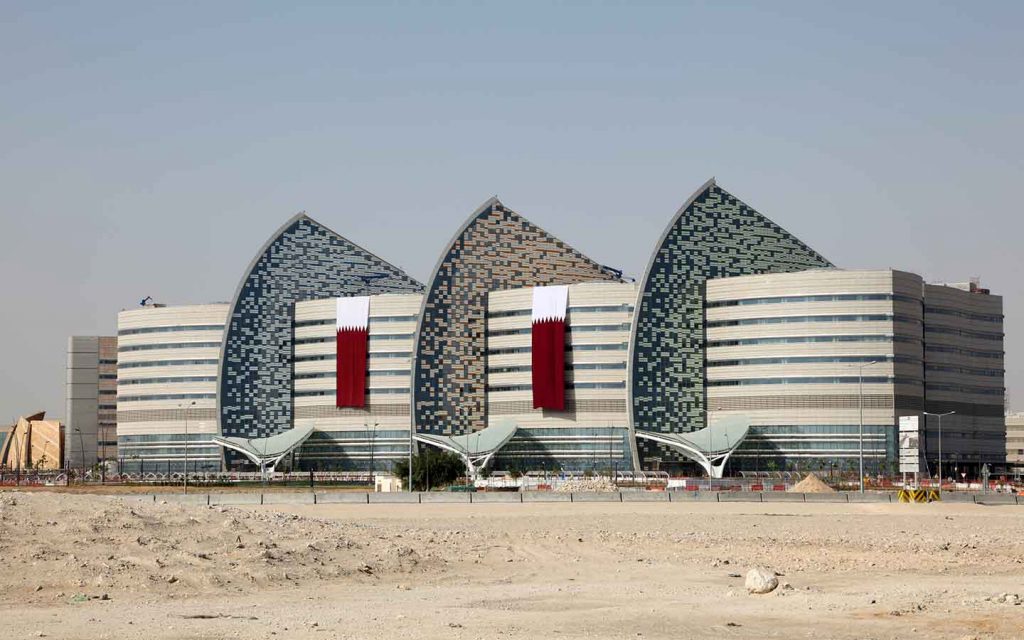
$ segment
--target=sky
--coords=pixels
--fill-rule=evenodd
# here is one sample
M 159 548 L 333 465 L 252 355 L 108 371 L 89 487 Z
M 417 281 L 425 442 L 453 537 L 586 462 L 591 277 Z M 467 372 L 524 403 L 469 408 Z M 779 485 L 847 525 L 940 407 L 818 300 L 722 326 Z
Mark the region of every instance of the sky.
M 300 210 L 425 281 L 452 232 L 491 195 L 598 261 L 639 277 L 663 228 L 688 196 L 710 177 L 843 268 L 901 268 L 946 283 L 978 277 L 1005 301 L 1007 386 L 1012 407 L 1024 411 L 1024 292 L 1021 200 L 1024 139 L 1024 2 L 849 2 L 493 3 L 105 2 L 59 4 L 0 0 L 0 339 L 0 420 L 42 409 L 63 418 L 66 337 L 116 332 L 116 314 L 146 296 L 171 305 L 228 300 L 257 248 L 291 215 Z

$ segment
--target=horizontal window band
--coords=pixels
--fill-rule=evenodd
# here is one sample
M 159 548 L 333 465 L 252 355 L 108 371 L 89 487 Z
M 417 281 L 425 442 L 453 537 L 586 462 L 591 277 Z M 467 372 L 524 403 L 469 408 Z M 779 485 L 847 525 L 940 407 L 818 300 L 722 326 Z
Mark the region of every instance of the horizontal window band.
M 950 335 L 962 337 L 986 340 L 1004 340 L 1004 334 L 1000 332 L 987 332 L 966 330 L 930 325 L 926 325 L 924 329 L 925 333 L 944 335 Z
M 363 408 L 339 408 L 332 405 L 294 406 L 294 419 L 341 418 L 357 417 L 361 419 L 374 416 L 410 416 L 410 406 L 409 402 L 399 403 L 379 403 L 371 401 Z
M 366 390 L 366 393 L 370 395 L 389 395 L 410 394 L 410 388 L 371 388 Z M 294 392 L 292 397 L 312 397 L 335 396 L 336 390 L 304 390 Z
M 117 351 L 124 352 L 155 350 L 187 349 L 192 348 L 220 348 L 222 343 L 218 341 L 216 342 L 196 342 L 174 343 L 165 343 L 141 345 L 119 346 Z
M 944 315 L 985 322 L 1003 322 L 1005 316 L 993 314 L 981 314 L 955 309 L 925 305 L 924 309 L 925 315 L 929 314 Z
M 785 364 L 832 363 L 855 363 L 890 362 L 916 364 L 920 364 L 922 359 L 903 356 L 880 355 L 876 356 L 799 356 L 750 358 L 730 360 L 707 361 L 707 367 L 742 366 L 751 366 Z
M 160 394 L 138 395 L 124 395 L 118 396 L 118 402 L 154 401 L 161 400 L 181 400 L 216 399 L 216 394 L 198 393 L 185 393 L 181 394 Z
M 146 384 L 186 383 L 187 382 L 217 382 L 217 376 L 192 376 L 190 377 L 161 377 L 157 378 L 119 379 L 119 386 L 129 385 Z
M 625 389 L 625 382 L 612 382 L 584 383 L 579 382 L 575 383 L 566 383 L 564 388 L 570 390 L 574 389 L 578 390 L 585 389 Z M 532 385 L 491 385 L 487 387 L 487 392 L 532 391 Z
M 926 383 L 925 388 L 929 391 L 943 391 L 975 395 L 982 395 L 1005 396 L 1005 389 L 1002 387 L 995 388 L 987 387 L 981 387 L 966 385 L 955 385 L 936 383 Z
M 943 365 L 929 364 L 924 368 L 928 371 L 947 372 L 959 374 L 989 377 L 1004 377 L 1005 373 L 1004 369 L 986 369 L 967 367 L 958 367 Z
M 995 359 L 1003 359 L 1005 355 L 1003 351 L 983 351 L 963 349 L 945 345 L 925 344 L 925 352 L 945 353 L 949 353 L 972 357 Z
M 892 322 L 921 323 L 920 319 L 890 314 L 849 314 L 845 315 L 820 315 L 767 317 L 731 320 L 708 321 L 705 325 L 709 328 L 775 324 L 813 323 L 826 322 Z
M 618 362 L 616 363 L 585 363 L 565 364 L 565 371 L 584 370 L 626 370 L 626 362 Z M 520 366 L 488 367 L 488 374 L 523 373 L 532 372 L 532 365 L 518 365 Z
M 634 309 L 633 305 L 627 304 L 621 304 L 619 305 L 579 306 L 570 306 L 566 309 L 568 314 L 578 313 L 613 312 L 632 312 Z M 516 310 L 489 312 L 487 314 L 487 319 L 495 319 L 513 317 L 528 317 L 532 316 L 532 309 L 518 309 Z
M 369 334 L 369 342 L 379 342 L 403 340 L 412 340 L 414 334 Z M 323 337 L 298 338 L 293 341 L 295 345 L 334 343 L 338 340 L 336 336 Z
M 707 348 L 738 346 L 746 346 L 766 344 L 793 344 L 816 343 L 849 343 L 872 342 L 895 342 L 921 344 L 922 340 L 918 338 L 913 338 L 901 336 L 872 334 L 873 335 L 849 335 L 815 336 L 771 337 L 750 338 L 740 339 L 711 341 L 707 342 Z
M 418 315 L 408 315 L 406 316 L 369 316 L 368 321 L 370 325 L 384 323 L 418 322 Z M 296 321 L 293 326 L 296 328 L 319 326 L 336 326 L 337 321 L 334 317 L 329 319 L 323 319 Z
M 612 331 L 629 331 L 631 328 L 631 324 L 627 323 L 622 324 L 608 325 L 567 325 L 565 331 L 568 336 L 574 333 L 582 333 Z M 501 337 L 513 335 L 532 335 L 532 327 L 526 327 L 524 328 L 502 329 L 488 331 L 488 337 Z
M 707 387 L 736 386 L 761 385 L 796 384 L 856 384 L 860 382 L 864 384 L 891 384 L 896 383 L 896 378 L 881 376 L 866 376 L 862 378 L 857 376 L 840 376 L 826 377 L 795 377 L 761 378 L 722 380 L 711 380 L 706 382 Z M 900 383 L 921 385 L 921 381 L 907 380 L 899 380 Z
M 223 324 L 203 324 L 201 325 L 176 325 L 157 327 L 146 327 L 140 328 L 122 329 L 118 331 L 118 336 L 158 333 L 193 331 L 221 331 L 225 328 Z
M 138 409 L 122 410 L 117 412 L 117 421 L 119 425 L 137 422 L 155 422 L 170 421 L 181 422 L 185 420 L 187 414 L 188 421 L 217 421 L 217 410 L 213 408 L 205 408 L 189 407 L 187 408 L 150 409 Z
M 817 302 L 866 301 L 899 301 L 919 304 L 923 301 L 919 298 L 898 294 L 876 293 L 863 293 L 859 294 L 835 294 L 813 295 L 783 296 L 707 301 L 705 308 L 713 308 L 754 305 Z
M 120 362 L 117 369 L 141 368 L 169 366 L 211 365 L 218 365 L 219 359 L 187 359 L 185 360 L 166 360 L 152 361 L 130 362 Z
M 368 377 L 410 377 L 412 374 L 411 370 L 406 369 L 404 370 L 374 370 L 368 371 Z M 336 372 L 310 372 L 308 373 L 294 373 L 294 379 L 336 379 Z
M 567 345 L 566 351 L 622 351 L 627 350 L 627 343 L 592 344 Z M 487 352 L 490 355 L 502 355 L 522 353 L 532 353 L 532 347 L 528 346 L 520 347 L 489 348 Z
M 334 361 L 338 358 L 335 352 L 328 354 L 300 355 L 294 356 L 294 362 L 330 361 Z M 389 359 L 412 358 L 412 352 L 371 352 L 367 353 L 370 360 L 381 359 Z
M 493 416 L 526 414 L 551 415 L 587 413 L 608 413 L 625 414 L 627 407 L 626 399 L 577 399 L 573 397 L 566 397 L 565 402 L 566 408 L 564 412 L 554 412 L 550 410 L 534 409 L 530 400 L 516 401 L 487 401 L 488 414 Z

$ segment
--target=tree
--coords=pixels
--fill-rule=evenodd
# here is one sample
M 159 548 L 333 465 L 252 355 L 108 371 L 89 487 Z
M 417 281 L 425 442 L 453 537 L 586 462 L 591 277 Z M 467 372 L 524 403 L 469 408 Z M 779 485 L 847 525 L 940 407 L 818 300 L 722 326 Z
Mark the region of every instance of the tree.
M 431 448 L 424 448 L 423 452 L 413 456 L 413 490 L 421 491 L 452 484 L 467 471 L 462 458 L 451 452 L 441 451 Z M 404 480 L 408 478 L 409 468 L 407 460 L 399 460 L 393 466 L 392 472 L 395 477 Z

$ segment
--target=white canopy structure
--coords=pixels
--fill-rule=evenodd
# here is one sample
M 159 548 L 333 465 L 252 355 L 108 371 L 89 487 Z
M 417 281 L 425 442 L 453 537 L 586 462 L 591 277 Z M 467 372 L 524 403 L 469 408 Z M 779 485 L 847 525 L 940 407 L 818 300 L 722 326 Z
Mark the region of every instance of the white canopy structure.
M 466 464 L 471 478 L 476 478 L 478 470 L 486 466 L 497 452 L 510 441 L 517 431 L 517 424 L 510 422 L 503 422 L 473 433 L 459 436 L 443 436 L 424 433 L 414 433 L 414 439 L 418 442 L 434 446 L 454 453 L 460 456 Z
M 728 459 L 748 434 L 751 421 L 748 416 L 728 416 L 720 419 L 702 429 L 687 433 L 663 433 L 640 430 L 635 430 L 636 438 L 642 438 L 663 444 L 672 448 L 698 463 L 711 478 L 721 478 Z
M 314 430 L 312 426 L 294 428 L 266 438 L 246 438 L 214 436 L 213 441 L 218 445 L 241 453 L 254 463 L 260 466 L 261 471 L 272 471 L 281 460 L 300 446 L 310 437 Z

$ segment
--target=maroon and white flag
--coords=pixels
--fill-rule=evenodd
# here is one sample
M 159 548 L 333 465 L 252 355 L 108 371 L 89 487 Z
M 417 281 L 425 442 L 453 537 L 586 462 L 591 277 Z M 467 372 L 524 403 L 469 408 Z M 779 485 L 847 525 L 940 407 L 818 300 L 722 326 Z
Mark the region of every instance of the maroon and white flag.
M 336 331 L 337 329 L 336 360 L 336 407 L 365 407 L 368 348 L 368 331 L 369 297 L 360 297 L 337 298 Z
M 558 286 L 538 287 L 533 288 L 532 315 L 532 387 L 534 408 L 565 410 L 565 367 L 564 363 L 566 318 L 568 287 L 563 285 Z

